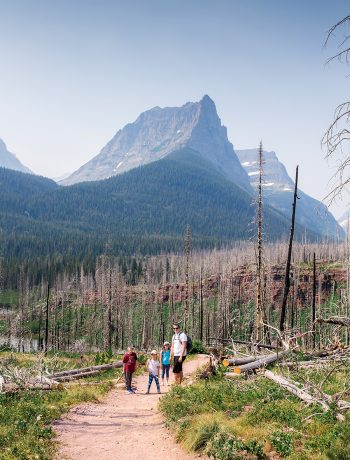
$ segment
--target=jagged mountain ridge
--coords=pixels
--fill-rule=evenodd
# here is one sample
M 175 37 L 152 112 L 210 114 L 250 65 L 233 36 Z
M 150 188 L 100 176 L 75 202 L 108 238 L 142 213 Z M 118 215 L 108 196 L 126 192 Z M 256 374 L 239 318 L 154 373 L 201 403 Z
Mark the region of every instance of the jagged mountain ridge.
M 0 137 L 0 167 L 2 167 L 26 173 L 33 174 L 33 172 L 28 168 L 21 163 L 16 156 L 16 155 L 8 151 L 5 143 Z
M 263 157 L 264 161 L 263 168 L 263 184 L 264 194 L 268 204 L 288 217 L 292 216 L 291 215 L 294 187 L 294 182 L 290 177 L 285 167 L 279 160 L 275 152 L 271 151 L 263 151 Z M 337 237 L 344 238 L 344 232 L 326 206 L 322 203 L 306 194 L 302 190 L 298 189 L 298 195 L 300 199 L 297 203 L 296 221 L 306 229 L 310 229 L 315 232 L 326 237 L 328 236 L 333 238 Z M 249 177 L 252 187 L 256 189 L 259 176 L 258 159 L 258 149 L 235 150 L 242 165 L 245 169 Z
M 246 190 L 251 191 L 249 179 L 241 165 L 227 136 L 227 129 L 222 125 L 214 103 L 209 96 L 204 96 L 200 102 L 189 102 L 181 107 L 168 107 L 164 108 L 156 107 L 141 114 L 134 123 L 127 124 L 124 128 L 118 131 L 97 156 L 81 167 L 66 179 L 60 182 L 63 185 L 70 185 L 78 182 L 99 180 L 123 173 L 137 167 L 162 159 L 173 152 L 183 148 L 189 148 L 195 150 L 211 163 L 214 169 L 233 182 Z

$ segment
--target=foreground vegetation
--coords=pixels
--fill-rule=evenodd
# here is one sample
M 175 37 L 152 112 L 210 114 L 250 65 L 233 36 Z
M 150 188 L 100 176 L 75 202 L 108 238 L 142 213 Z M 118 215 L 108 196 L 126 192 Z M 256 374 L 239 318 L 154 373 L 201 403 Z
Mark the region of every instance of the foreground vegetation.
M 0 460 L 26 460 L 37 459 L 44 460 L 53 458 L 55 447 L 54 433 L 51 424 L 58 419 L 74 405 L 82 402 L 93 401 L 97 402 L 103 395 L 113 387 L 113 380 L 121 373 L 120 368 L 102 373 L 99 377 L 84 380 L 84 382 L 95 382 L 97 385 L 80 385 L 79 383 L 53 391 L 23 391 L 11 393 L 0 393 Z M 79 367 L 95 363 L 96 357 L 92 355 L 85 356 L 83 361 L 78 354 L 62 354 L 55 358 L 55 368 L 65 369 Z M 8 353 L 0 353 L 0 360 L 11 360 L 21 368 L 32 366 L 36 358 L 34 354 L 20 354 L 12 355 Z M 53 359 L 52 357 L 48 357 L 48 361 Z
M 350 459 L 350 416 L 343 422 L 337 421 L 335 410 L 323 413 L 319 406 L 307 406 L 297 398 L 289 394 L 283 389 L 260 376 L 244 380 L 228 380 L 222 375 L 184 387 L 174 387 L 171 392 L 162 398 L 160 405 L 169 426 L 174 429 L 177 440 L 189 451 L 201 452 L 217 460 L 285 458 L 296 460 L 317 459 Z M 325 388 L 330 395 L 344 388 L 349 369 L 346 368 L 331 375 L 327 381 Z M 312 371 L 308 378 L 312 378 L 316 386 L 327 375 L 327 368 L 322 371 Z M 292 377 L 302 379 L 303 375 L 295 375 Z

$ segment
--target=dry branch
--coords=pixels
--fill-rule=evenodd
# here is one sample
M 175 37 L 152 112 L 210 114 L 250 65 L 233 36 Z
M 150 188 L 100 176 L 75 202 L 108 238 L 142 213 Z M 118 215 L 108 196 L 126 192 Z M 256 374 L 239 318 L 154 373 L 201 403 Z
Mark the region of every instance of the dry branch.
M 318 323 L 324 323 L 338 325 L 348 327 L 350 327 L 350 318 L 337 316 L 333 316 L 326 319 L 324 319 L 320 318 L 315 321 Z

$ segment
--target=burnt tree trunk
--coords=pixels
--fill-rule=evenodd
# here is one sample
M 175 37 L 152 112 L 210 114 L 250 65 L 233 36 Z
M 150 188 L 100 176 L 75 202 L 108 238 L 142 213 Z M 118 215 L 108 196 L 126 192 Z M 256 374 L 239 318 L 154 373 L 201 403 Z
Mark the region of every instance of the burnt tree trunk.
M 313 258 L 313 287 L 312 308 L 312 315 L 313 335 L 313 347 L 315 350 L 316 346 L 316 296 L 316 255 L 314 251 Z
M 287 261 L 285 275 L 285 281 L 283 297 L 281 313 L 280 324 L 280 330 L 284 332 L 285 326 L 285 322 L 287 307 L 287 302 L 290 286 L 290 271 L 292 252 L 292 247 L 293 243 L 295 222 L 296 204 L 297 197 L 298 175 L 298 165 L 296 168 L 295 185 L 293 201 L 292 218 L 291 226 L 290 231 L 290 237 L 289 241 Z
M 49 301 L 50 289 L 50 285 L 48 284 L 47 288 L 47 292 L 46 311 L 45 332 L 45 355 L 47 354 L 48 350 L 48 344 L 49 326 Z

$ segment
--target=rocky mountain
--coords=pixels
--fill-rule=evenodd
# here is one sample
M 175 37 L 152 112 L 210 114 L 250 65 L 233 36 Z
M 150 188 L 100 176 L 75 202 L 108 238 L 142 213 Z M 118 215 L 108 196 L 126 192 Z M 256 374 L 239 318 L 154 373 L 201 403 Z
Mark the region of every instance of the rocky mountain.
M 263 168 L 264 172 L 264 193 L 268 205 L 279 211 L 287 217 L 291 216 L 294 187 L 294 182 L 289 176 L 285 167 L 279 160 L 275 152 L 271 151 L 264 151 L 264 164 Z M 297 207 L 296 220 L 306 231 L 311 230 L 325 237 L 344 237 L 344 232 L 326 206 L 322 203 L 306 194 L 302 190 L 298 189 L 298 195 L 300 198 L 297 203 Z M 252 187 L 256 189 L 259 176 L 258 159 L 258 153 L 257 149 L 235 150 L 242 165 L 249 176 Z
M 0 167 L 2 167 L 22 172 L 27 173 L 33 174 L 31 170 L 23 165 L 17 158 L 14 154 L 8 151 L 6 145 L 2 139 L 0 139 Z
M 348 210 L 338 219 L 338 223 L 343 229 L 346 233 L 350 220 L 350 211 Z
M 181 107 L 168 107 L 164 108 L 156 107 L 141 114 L 134 123 L 130 123 L 116 133 L 110 142 L 102 149 L 100 153 L 60 183 L 64 185 L 68 185 L 85 181 L 94 181 L 114 176 L 161 159 L 179 149 L 188 148 L 197 151 L 205 160 L 209 161 L 213 168 L 225 177 L 246 190 L 251 191 L 249 179 L 236 156 L 232 145 L 227 138 L 227 130 L 221 123 L 214 103 L 209 96 L 204 96 L 200 102 L 189 102 Z

